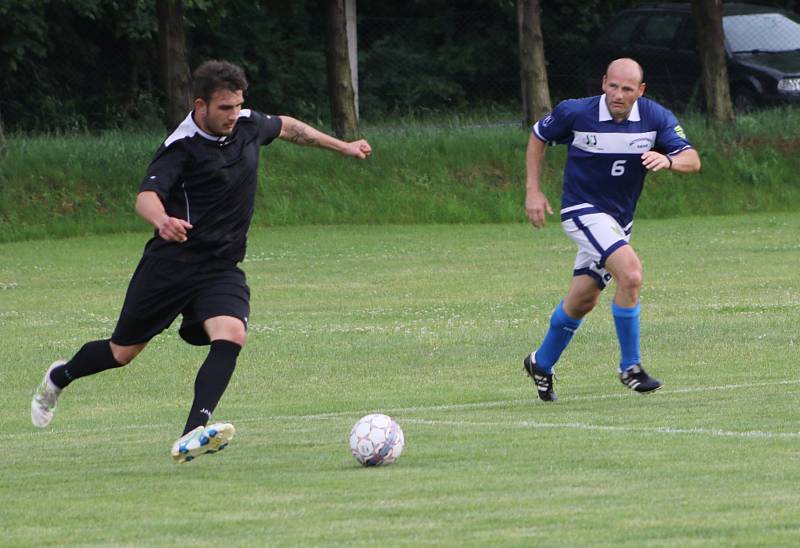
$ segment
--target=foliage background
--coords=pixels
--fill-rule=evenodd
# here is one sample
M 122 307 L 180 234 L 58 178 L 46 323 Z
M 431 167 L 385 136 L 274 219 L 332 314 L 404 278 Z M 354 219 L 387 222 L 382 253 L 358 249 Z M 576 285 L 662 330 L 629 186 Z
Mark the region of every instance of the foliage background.
M 119 128 L 135 126 L 158 127 L 163 97 L 160 90 L 156 42 L 157 23 L 153 1 L 145 0 L 7 0 L 0 4 L 0 114 L 7 129 L 28 131 Z M 520 90 L 517 51 L 516 9 L 514 0 L 412 0 L 405 2 L 358 0 L 358 31 L 360 102 L 362 119 L 374 121 L 399 114 L 419 114 L 482 107 L 519 119 Z M 208 58 L 225 58 L 243 65 L 251 81 L 248 102 L 263 111 L 291 114 L 324 125 L 328 117 L 322 0 L 220 0 L 185 0 L 187 48 L 191 68 Z M 600 75 L 591 75 L 585 61 L 594 36 L 603 31 L 603 23 L 619 10 L 646 2 L 631 0 L 542 0 L 543 27 L 552 99 L 585 94 L 588 82 Z M 767 3 L 796 10 L 797 1 L 777 0 Z

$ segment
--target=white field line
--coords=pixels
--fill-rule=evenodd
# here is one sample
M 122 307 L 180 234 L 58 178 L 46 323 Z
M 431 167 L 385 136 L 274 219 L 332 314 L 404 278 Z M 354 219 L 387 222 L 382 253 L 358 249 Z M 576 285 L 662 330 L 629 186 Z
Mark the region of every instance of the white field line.
M 644 433 L 689 435 L 698 435 L 718 437 L 757 438 L 777 438 L 800 439 L 800 432 L 739 431 L 729 431 L 717 429 L 699 428 L 647 427 L 601 425 L 586 423 L 546 423 L 526 420 L 520 421 L 458 421 L 415 419 L 404 419 L 402 423 L 430 425 L 440 425 L 456 427 L 516 427 L 530 429 L 565 429 L 618 432 L 626 434 L 639 432 Z
M 675 389 L 664 388 L 655 394 L 647 395 L 635 394 L 621 386 L 619 393 L 579 396 L 559 395 L 559 403 L 553 404 L 540 403 L 532 387 L 531 392 L 531 397 L 526 399 L 500 400 L 458 404 L 447 404 L 398 408 L 388 408 L 382 412 L 394 414 L 435 411 L 441 411 L 475 409 L 487 409 L 529 404 L 558 406 L 573 401 L 595 400 L 623 398 L 662 398 L 671 394 L 698 393 L 744 389 L 751 389 L 759 387 L 790 385 L 800 385 L 800 379 L 792 380 L 739 384 L 732 384 L 712 386 Z M 274 416 L 273 419 L 284 420 L 313 420 L 355 415 L 360 411 L 342 411 L 298 416 L 294 415 Z M 263 419 L 245 419 L 241 422 L 261 420 Z M 375 410 L 366 410 L 361 413 L 379 412 Z
M 559 406 L 571 401 L 594 400 L 629 397 L 663 398 L 672 394 L 697 393 L 800 384 L 800 379 L 792 380 L 686 388 L 670 390 L 666 388 L 653 395 L 641 396 L 625 390 L 618 393 L 571 397 L 567 396 L 560 397 L 558 404 L 545 404 L 539 403 L 533 390 L 530 398 L 524 399 L 502 400 L 457 404 L 447 404 L 398 408 L 388 408 L 380 411 L 396 416 L 408 413 L 500 408 L 518 405 L 547 405 Z M 596 425 L 585 423 L 545 423 L 529 421 L 503 421 L 491 422 L 414 419 L 402 418 L 403 423 L 459 426 L 505 426 L 514 425 L 525 428 L 542 429 L 577 429 L 603 431 L 638 432 L 676 434 L 697 434 L 724 437 L 763 438 L 800 438 L 800 432 L 732 431 L 693 428 L 685 429 L 669 427 L 639 427 Z M 236 423 L 250 423 L 270 421 L 311 421 L 349 417 L 358 417 L 378 410 L 354 410 L 303 415 L 277 415 L 236 419 Z M 0 433 L 0 440 L 47 434 L 70 434 L 84 432 L 122 431 L 135 430 L 144 428 L 143 424 L 125 425 L 75 429 L 38 429 L 31 426 L 31 431 L 8 434 Z M 146 425 L 147 429 L 176 428 L 174 423 L 151 423 Z

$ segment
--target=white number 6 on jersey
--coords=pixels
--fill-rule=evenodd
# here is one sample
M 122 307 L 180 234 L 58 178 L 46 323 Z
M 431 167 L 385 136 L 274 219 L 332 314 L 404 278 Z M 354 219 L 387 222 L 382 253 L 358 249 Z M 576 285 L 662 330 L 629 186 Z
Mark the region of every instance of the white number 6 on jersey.
M 620 176 L 624 174 L 625 170 L 625 164 L 628 160 L 618 160 L 612 163 L 611 174 L 613 176 Z

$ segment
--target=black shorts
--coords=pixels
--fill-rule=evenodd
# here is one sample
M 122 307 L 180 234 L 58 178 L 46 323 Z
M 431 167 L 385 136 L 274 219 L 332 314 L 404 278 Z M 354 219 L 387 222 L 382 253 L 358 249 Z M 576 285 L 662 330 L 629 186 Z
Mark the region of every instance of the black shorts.
M 179 333 L 184 340 L 193 345 L 206 345 L 210 343 L 202 324 L 207 319 L 218 316 L 232 316 L 240 319 L 247 329 L 250 292 L 243 272 L 231 261 L 212 260 L 204 263 L 187 263 L 146 255 L 141 260 L 129 284 L 122 310 L 111 339 L 116 344 L 126 346 L 146 342 L 169 327 L 180 313 L 183 317 Z

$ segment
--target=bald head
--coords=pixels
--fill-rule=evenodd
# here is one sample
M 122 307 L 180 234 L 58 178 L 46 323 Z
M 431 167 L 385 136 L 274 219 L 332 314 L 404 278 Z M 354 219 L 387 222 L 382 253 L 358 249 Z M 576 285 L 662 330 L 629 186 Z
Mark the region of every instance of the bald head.
M 639 85 L 644 81 L 643 74 L 643 70 L 640 64 L 631 58 L 620 58 L 611 62 L 606 69 L 606 75 L 610 77 L 613 73 L 615 79 L 623 79 L 628 80 L 635 79 Z
M 605 94 L 606 105 L 614 121 L 620 122 L 628 118 L 637 99 L 644 93 L 645 85 L 643 81 L 643 70 L 637 62 L 629 58 L 621 58 L 610 63 L 604 76 L 602 88 Z

